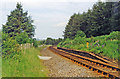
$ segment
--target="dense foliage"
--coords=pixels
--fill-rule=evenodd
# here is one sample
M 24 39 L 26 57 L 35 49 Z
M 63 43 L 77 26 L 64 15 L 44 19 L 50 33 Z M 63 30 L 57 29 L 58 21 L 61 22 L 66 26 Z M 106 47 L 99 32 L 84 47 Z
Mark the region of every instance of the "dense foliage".
M 17 3 L 16 8 L 15 10 L 11 11 L 10 15 L 8 15 L 8 17 L 7 21 L 5 25 L 3 25 L 2 34 L 2 57 L 5 58 L 16 58 L 19 53 L 20 56 L 20 44 L 31 43 L 33 43 L 33 39 L 32 38 L 34 35 L 34 28 L 35 30 L 33 23 L 32 25 L 33 21 L 33 19 L 32 21 L 30 16 L 28 16 L 28 12 L 24 12 L 21 4 L 19 3 Z
M 26 32 L 23 32 L 19 34 L 18 33 L 15 37 L 15 41 L 16 39 L 17 43 L 21 44 L 28 43 L 29 42 L 29 38 Z
M 118 39 L 120 36 L 119 37 L 120 32 L 116 31 L 117 32 L 113 32 L 108 35 L 104 35 L 95 37 L 88 38 L 82 37 L 78 36 L 80 37 L 76 37 L 72 40 L 68 38 L 65 40 L 59 43 L 57 46 L 60 47 L 70 48 L 80 50 L 88 51 L 96 53 L 109 57 L 109 58 L 118 59 L 118 55 L 120 59 L 120 53 L 118 48 L 118 44 L 120 44 L 120 41 Z M 87 46 L 87 42 L 89 43 L 88 45 L 88 49 Z
M 3 32 L 5 33 L 9 33 L 7 34 L 11 37 L 17 36 L 15 35 L 19 34 L 23 32 L 26 32 L 30 38 L 31 37 L 34 36 L 34 28 L 35 30 L 33 23 L 32 25 L 33 21 L 33 19 L 32 21 L 30 16 L 28 16 L 28 12 L 26 12 L 28 11 L 24 12 L 21 4 L 17 3 L 16 8 L 15 10 L 11 11 L 10 15 L 8 15 L 8 17 L 7 21 L 5 25 L 3 25 Z
M 49 37 L 45 40 L 42 40 L 38 41 L 39 46 L 40 45 L 44 44 L 49 45 L 56 45 L 63 40 L 62 38 L 54 39 L 53 39 Z
M 11 58 L 12 57 L 20 51 L 18 47 L 19 47 L 16 40 L 15 40 L 7 34 L 3 33 L 2 36 L 2 54 L 3 58 L 6 57 L 8 58 L 9 56 Z
M 80 13 L 76 14 L 76 13 L 72 15 L 66 27 L 65 26 L 64 36 L 65 40 L 67 38 L 74 39 L 76 34 L 77 34 L 77 31 L 81 31 L 80 30 L 84 32 L 85 33 L 87 37 L 96 36 L 105 35 L 111 33 L 113 31 L 120 31 L 120 2 L 96 2 L 98 3 L 94 4 L 92 9 L 90 9 L 86 12 L 83 12 L 81 15 Z
M 22 5 L 18 3 L 17 2 L 16 9 L 12 11 L 11 10 L 10 16 L 9 14 L 8 19 L 5 25 L 3 25 L 2 36 L 2 40 L 1 39 L 1 34 L 0 35 L 0 42 L 1 40 L 2 42 L 2 61 L 0 57 L 0 63 L 1 61 L 3 62 L 1 66 L 1 62 L 0 64 L 0 67 L 2 67 L 2 72 L 0 68 L 0 78 L 1 76 L 1 71 L 2 73 L 2 77 L 43 77 L 47 76 L 47 71 L 40 61 L 40 59 L 36 56 L 40 54 L 39 51 L 46 47 L 34 48 L 37 47 L 37 40 L 34 38 L 33 40 L 34 33 L 34 29 L 35 29 L 33 25 L 32 26 L 33 21 L 28 15 L 27 17 L 28 13 L 27 12 L 23 12 Z M 29 44 L 32 43 L 31 45 Z M 0 55 L 1 57 L 1 52 Z M 1 42 L 0 43 L 1 45 Z M 0 32 L 1 33 L 1 31 Z
M 34 37 L 33 41 L 33 45 L 36 49 L 38 46 L 38 44 L 36 39 Z
M 76 35 L 74 36 L 77 37 L 86 37 L 85 33 L 82 31 L 77 31 Z

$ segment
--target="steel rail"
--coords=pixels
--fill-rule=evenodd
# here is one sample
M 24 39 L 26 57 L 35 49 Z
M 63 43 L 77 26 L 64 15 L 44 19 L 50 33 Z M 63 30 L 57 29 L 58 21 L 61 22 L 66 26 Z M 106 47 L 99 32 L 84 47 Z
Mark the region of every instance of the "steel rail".
M 93 53 L 84 51 L 71 49 L 66 48 L 56 47 L 59 49 L 70 52 L 77 52 L 82 53 L 89 54 L 89 55 L 94 57 L 101 61 L 106 62 L 104 63 L 109 63 L 114 65 L 115 63 L 109 61 Z
M 109 61 L 105 60 L 105 59 L 101 58 L 100 57 L 93 54 L 92 56 L 93 56 L 99 59 L 99 60 L 92 59 L 88 57 L 82 56 L 73 53 L 67 53 L 72 55 L 76 55 L 77 57 L 83 57 L 85 59 L 89 61 L 91 61 L 95 63 L 98 63 L 98 64 L 104 65 L 117 70 L 120 71 L 120 68 L 118 67 L 118 65 L 116 65 Z M 61 49 L 71 50 L 71 49 L 61 48 Z M 83 53 L 83 52 L 77 50 L 79 53 Z M 91 54 L 90 52 L 86 52 L 86 53 Z M 109 63 L 106 63 L 106 62 L 109 62 Z M 76 51 L 75 49 L 74 51 Z M 58 48 L 59 51 L 59 48 Z M 73 49 L 72 50 L 73 50 Z M 61 51 L 61 50 L 60 50 Z M 85 52 L 85 51 L 84 52 Z M 102 61 L 101 60 L 102 60 Z
M 119 74 L 120 70 L 120 68 L 116 67 L 118 66 L 111 65 L 107 63 L 102 62 L 102 61 L 89 58 L 83 56 L 77 55 L 73 53 L 70 53 L 60 49 L 57 49 L 57 47 L 50 46 L 49 49 L 54 52 L 68 59 L 69 59 L 78 64 L 88 68 L 92 70 L 93 71 L 97 71 L 98 73 L 102 73 L 101 74 L 106 76 L 107 77 L 116 78 L 120 78 Z

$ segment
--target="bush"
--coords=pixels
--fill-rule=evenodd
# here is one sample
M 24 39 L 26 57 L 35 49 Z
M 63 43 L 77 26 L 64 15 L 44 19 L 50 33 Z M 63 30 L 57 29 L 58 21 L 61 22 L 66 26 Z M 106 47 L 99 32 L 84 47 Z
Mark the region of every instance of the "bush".
M 33 39 L 33 45 L 36 49 L 38 46 L 36 39 Z
M 85 44 L 86 42 L 86 38 L 76 37 L 73 41 L 74 44 Z
M 8 36 L 8 34 L 4 33 L 2 35 L 2 56 L 3 58 L 8 57 L 12 58 L 12 57 L 20 51 L 19 49 L 19 45 L 17 44 L 16 40 L 12 39 L 14 38 Z
M 27 43 L 30 41 L 27 33 L 26 32 L 22 32 L 22 33 L 16 35 L 15 40 L 16 40 L 18 44 L 22 44 Z
M 80 38 L 86 37 L 85 33 L 82 31 L 77 31 L 75 38 L 76 37 L 82 37 Z
M 119 35 L 119 31 L 114 31 L 110 33 L 109 38 L 112 39 L 118 39 Z

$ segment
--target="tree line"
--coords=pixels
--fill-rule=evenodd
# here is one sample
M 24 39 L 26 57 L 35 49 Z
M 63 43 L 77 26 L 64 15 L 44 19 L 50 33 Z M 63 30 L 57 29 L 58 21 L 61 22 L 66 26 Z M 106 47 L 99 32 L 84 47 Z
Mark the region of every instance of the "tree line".
M 22 7 L 22 4 L 21 3 L 17 3 L 16 7 L 12 12 L 11 10 L 10 15 L 7 16 L 7 22 L 3 25 L 2 26 L 2 56 L 5 57 L 12 57 L 20 52 L 19 45 L 19 44 L 32 43 L 33 43 L 34 46 L 37 47 L 36 39 L 33 39 L 34 34 L 35 30 L 35 26 L 33 24 L 33 19 L 32 21 L 31 16 L 28 16 L 28 11 L 24 11 Z
M 46 44 L 47 45 L 56 45 L 64 39 L 61 38 L 55 39 L 48 37 L 48 38 L 44 40 L 40 40 L 38 41 L 38 45 Z
M 88 9 L 88 11 L 87 12 L 79 13 L 74 13 L 70 18 L 68 23 L 65 28 L 64 35 L 65 40 L 67 38 L 74 39 L 76 34 L 77 34 L 78 31 L 83 31 L 86 35 L 86 37 L 97 36 L 109 34 L 113 31 L 120 31 L 120 1 L 118 2 L 97 2 L 97 3 L 93 5 L 92 9 Z

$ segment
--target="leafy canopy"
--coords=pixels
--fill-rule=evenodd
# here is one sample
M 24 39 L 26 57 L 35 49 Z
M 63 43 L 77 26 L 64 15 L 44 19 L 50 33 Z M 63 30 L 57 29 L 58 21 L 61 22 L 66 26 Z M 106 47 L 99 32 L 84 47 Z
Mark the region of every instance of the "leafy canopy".
M 88 11 L 86 12 L 80 13 L 82 14 L 78 13 L 74 13 L 70 18 L 67 25 L 66 25 L 64 33 L 64 38 L 67 39 L 67 38 L 74 39 L 76 34 L 77 34 L 78 31 L 83 31 L 86 35 L 86 37 L 89 37 L 94 36 L 94 37 L 103 35 L 107 35 L 111 33 L 113 31 L 120 31 L 120 2 L 96 2 L 98 3 L 94 4 L 92 9 L 88 9 Z

